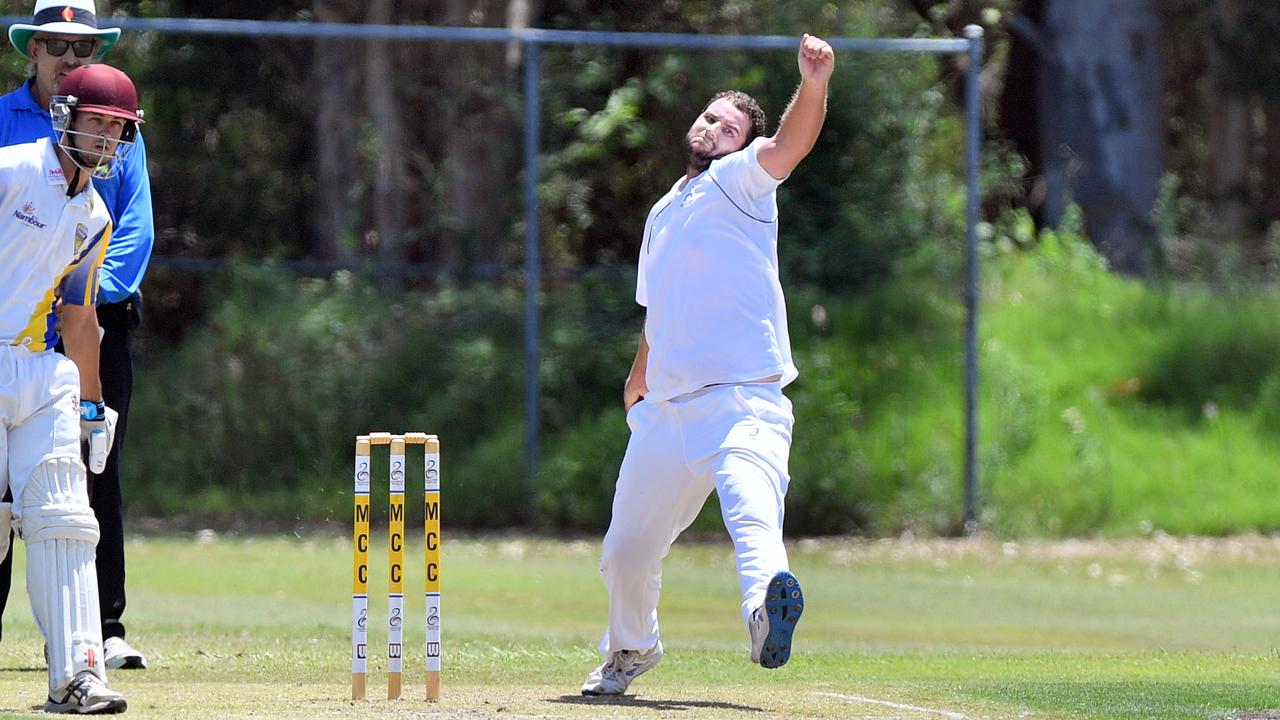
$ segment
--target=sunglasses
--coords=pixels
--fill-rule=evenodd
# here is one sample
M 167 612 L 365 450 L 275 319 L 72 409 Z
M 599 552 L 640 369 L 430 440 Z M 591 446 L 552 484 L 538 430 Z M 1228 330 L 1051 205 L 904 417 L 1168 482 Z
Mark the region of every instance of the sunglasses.
M 87 58 L 93 53 L 97 40 L 90 39 L 70 41 L 64 39 L 44 38 L 36 41 L 43 44 L 49 55 L 55 57 L 63 57 L 69 48 L 74 52 L 76 58 Z

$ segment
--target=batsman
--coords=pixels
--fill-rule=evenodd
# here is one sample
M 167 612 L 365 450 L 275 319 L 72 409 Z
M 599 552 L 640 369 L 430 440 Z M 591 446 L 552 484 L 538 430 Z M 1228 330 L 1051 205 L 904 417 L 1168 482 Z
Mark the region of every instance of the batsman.
M 775 669 L 789 660 L 794 629 L 804 607 L 799 581 L 790 572 L 782 531 L 793 415 L 782 388 L 798 376 L 791 355 L 784 298 L 779 278 L 777 188 L 812 150 L 825 120 L 828 83 L 836 61 L 829 43 L 805 34 L 798 49 L 800 84 L 772 136 L 766 136 L 766 117 L 756 101 L 740 91 L 719 92 L 698 115 L 684 138 L 686 170 L 649 212 L 640 248 L 636 301 L 647 309 L 635 360 L 625 384 L 623 400 L 631 435 L 620 469 L 600 566 L 609 597 L 608 628 L 599 646 L 604 662 L 589 674 L 580 692 L 587 695 L 621 695 L 634 678 L 654 667 L 663 656 L 657 616 L 662 560 L 679 534 L 692 523 L 712 490 L 717 493 L 724 522 L 733 541 L 752 663 Z
M 77 67 L 62 80 L 50 106 L 56 138 L 0 148 L 0 362 L 0 493 L 11 486 L 13 504 L 0 507 L 0 542 L 8 543 L 10 522 L 25 544 L 27 590 L 37 625 L 44 638 L 48 670 L 47 712 L 90 714 L 119 713 L 128 707 L 123 695 L 107 687 L 95 558 L 100 529 L 89 502 L 82 442 L 88 445 L 89 463 L 100 471 L 111 446 L 112 417 L 103 403 L 98 373 L 98 326 L 95 305 L 100 270 L 111 235 L 111 215 L 90 180 L 110 173 L 136 137 L 142 117 L 133 83 L 124 73 L 103 64 Z M 60 334 L 66 354 L 54 352 Z

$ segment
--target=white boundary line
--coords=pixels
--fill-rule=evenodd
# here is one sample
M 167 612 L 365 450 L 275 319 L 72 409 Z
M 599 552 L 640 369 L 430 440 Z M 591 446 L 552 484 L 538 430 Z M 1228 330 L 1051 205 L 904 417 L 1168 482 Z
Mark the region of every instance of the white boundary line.
M 817 692 L 813 694 L 846 701 L 846 702 L 878 705 L 896 709 L 940 715 L 955 720 L 964 720 L 966 716 L 960 713 L 944 710 L 921 707 L 853 695 L 830 692 Z

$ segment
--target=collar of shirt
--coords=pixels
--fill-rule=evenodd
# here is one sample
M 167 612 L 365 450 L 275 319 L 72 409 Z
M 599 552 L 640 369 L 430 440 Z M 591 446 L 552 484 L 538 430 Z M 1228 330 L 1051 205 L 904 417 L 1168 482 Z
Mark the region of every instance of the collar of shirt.
M 56 152 L 55 145 L 52 141 L 46 141 L 42 138 L 41 141 L 45 146 L 43 156 L 43 162 L 46 179 L 49 185 L 59 185 L 66 186 L 68 183 L 64 172 Z
M 46 180 L 49 185 L 55 185 L 66 187 L 69 183 L 65 175 L 56 150 L 56 144 L 50 139 L 43 138 L 37 142 L 44 144 L 43 163 Z M 93 211 L 95 193 L 82 191 L 69 200 L 71 204 L 83 204 L 88 206 L 89 212 Z
M 42 108 L 37 103 L 33 88 L 35 79 L 31 78 L 23 85 L 26 92 L 17 94 L 14 109 L 26 111 L 42 115 L 51 121 L 51 115 L 48 108 Z

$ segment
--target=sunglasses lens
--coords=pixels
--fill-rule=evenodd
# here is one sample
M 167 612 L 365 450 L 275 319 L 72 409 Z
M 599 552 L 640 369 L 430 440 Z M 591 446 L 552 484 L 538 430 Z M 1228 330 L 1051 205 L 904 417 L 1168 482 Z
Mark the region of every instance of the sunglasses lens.
M 85 58 L 90 56 L 94 50 L 95 40 L 85 40 L 69 41 L 62 39 L 44 39 L 43 42 L 49 55 L 56 57 L 61 57 L 66 54 L 69 47 L 72 50 L 77 58 Z

